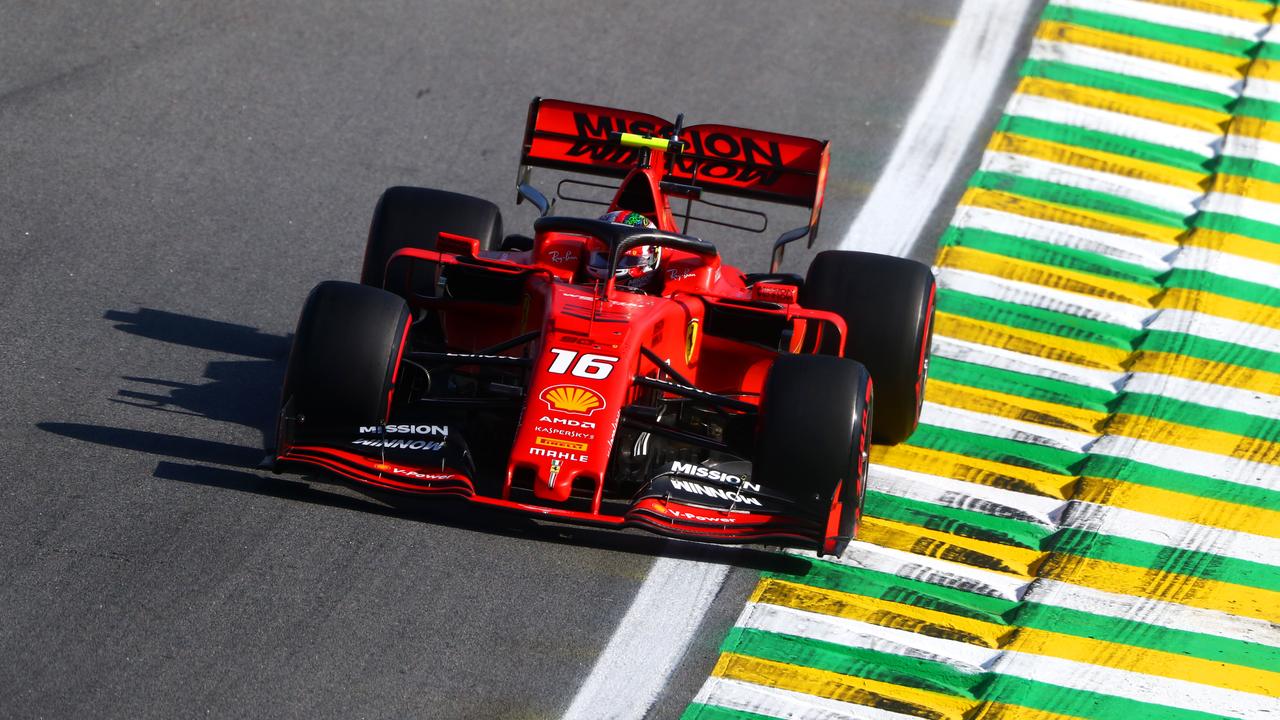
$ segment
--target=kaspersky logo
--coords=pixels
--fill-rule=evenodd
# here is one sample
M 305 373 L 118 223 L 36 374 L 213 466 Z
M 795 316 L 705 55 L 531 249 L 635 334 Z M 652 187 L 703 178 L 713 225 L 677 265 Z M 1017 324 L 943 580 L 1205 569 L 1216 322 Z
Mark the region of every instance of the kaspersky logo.
M 544 389 L 540 395 L 540 399 L 546 403 L 551 410 L 573 414 L 590 415 L 606 405 L 604 398 L 596 391 L 576 385 L 558 385 Z

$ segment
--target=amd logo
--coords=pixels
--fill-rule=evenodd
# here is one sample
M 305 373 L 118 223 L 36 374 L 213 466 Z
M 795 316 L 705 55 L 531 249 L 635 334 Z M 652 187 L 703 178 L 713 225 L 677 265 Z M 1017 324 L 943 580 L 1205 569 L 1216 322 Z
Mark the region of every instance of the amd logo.
M 553 417 L 545 415 L 541 417 L 540 422 L 549 423 L 553 424 L 585 429 L 596 429 L 596 423 L 589 421 L 581 421 L 567 418 Z

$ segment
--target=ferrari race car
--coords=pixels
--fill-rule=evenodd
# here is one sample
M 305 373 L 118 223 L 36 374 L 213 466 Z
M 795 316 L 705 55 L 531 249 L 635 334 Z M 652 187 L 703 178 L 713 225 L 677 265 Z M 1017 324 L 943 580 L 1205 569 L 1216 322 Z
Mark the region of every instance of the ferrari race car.
M 535 99 L 530 106 L 517 182 L 518 197 L 540 210 L 531 235 L 504 236 L 498 207 L 483 199 L 432 189 L 392 186 L 379 199 L 370 226 L 360 283 L 324 281 L 310 293 L 300 315 L 284 381 L 272 467 L 276 472 L 322 469 L 360 483 L 407 493 L 448 495 L 557 520 L 645 530 L 700 541 L 765 542 L 839 554 L 856 533 L 863 502 L 870 444 L 903 442 L 916 428 L 926 382 L 935 292 L 930 268 L 909 260 L 860 252 L 828 251 L 816 255 L 805 276 L 779 272 L 785 245 L 817 233 L 829 159 L 827 141 L 715 124 L 689 126 L 641 113 L 557 100 Z M 770 272 L 746 273 L 723 263 L 714 243 L 686 233 L 693 207 L 729 208 L 702 198 L 707 193 L 808 208 L 809 221 L 775 240 Z M 612 193 L 604 218 L 552 214 L 553 202 L 529 183 L 533 167 L 603 176 L 610 182 L 574 181 Z

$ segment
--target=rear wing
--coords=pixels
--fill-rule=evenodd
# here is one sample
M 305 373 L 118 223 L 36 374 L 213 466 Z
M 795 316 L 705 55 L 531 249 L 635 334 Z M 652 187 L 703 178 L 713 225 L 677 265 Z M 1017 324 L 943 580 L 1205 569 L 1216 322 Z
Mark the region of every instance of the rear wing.
M 703 124 L 682 128 L 678 134 L 684 150 L 665 154 L 663 181 L 712 193 L 810 208 L 810 226 L 783 235 L 793 235 L 788 241 L 808 235 L 812 245 L 821 214 L 829 159 L 829 141 L 717 124 Z M 544 167 L 618 178 L 626 176 L 637 164 L 641 149 L 616 143 L 616 132 L 648 136 L 671 136 L 675 124 L 650 114 L 559 100 L 534 98 L 529 107 L 518 184 L 526 184 L 532 167 Z

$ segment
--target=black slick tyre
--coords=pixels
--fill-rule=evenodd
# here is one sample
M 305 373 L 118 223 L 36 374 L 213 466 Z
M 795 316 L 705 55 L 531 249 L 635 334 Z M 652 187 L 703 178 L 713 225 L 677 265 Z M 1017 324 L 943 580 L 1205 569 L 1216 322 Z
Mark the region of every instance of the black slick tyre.
M 932 334 L 936 286 L 930 267 L 916 261 L 871 253 L 848 251 L 825 251 L 817 255 L 811 264 L 798 300 L 803 307 L 834 312 L 843 318 L 848 328 L 844 356 L 865 364 L 874 381 L 878 401 L 874 443 L 895 444 L 905 441 L 916 428 L 924 395 Z M 818 350 L 835 355 L 835 343 L 826 343 Z
M 424 262 L 414 263 L 412 277 L 407 287 L 401 279 L 399 268 L 387 268 L 388 261 L 396 251 L 407 248 L 434 250 L 439 232 L 446 232 L 479 239 L 484 249 L 498 249 L 502 241 L 502 221 L 499 208 L 490 201 L 462 194 L 426 188 L 396 186 L 386 190 L 377 203 L 371 223 L 361 273 L 362 284 L 391 290 L 407 298 L 409 292 L 430 293 L 435 268 Z
M 753 482 L 793 494 L 800 503 L 817 508 L 813 518 L 823 526 L 823 538 L 817 549 L 822 554 L 840 554 L 855 535 L 862 511 L 874 410 L 872 379 L 866 369 L 856 361 L 823 355 L 783 355 L 778 357 L 768 374 L 763 391 L 753 469 Z
M 282 403 L 303 427 L 351 426 L 379 424 L 386 421 L 399 363 L 410 325 L 409 311 L 404 299 L 383 290 L 347 282 L 325 281 L 316 286 L 305 301 L 296 329 L 285 378 Z

